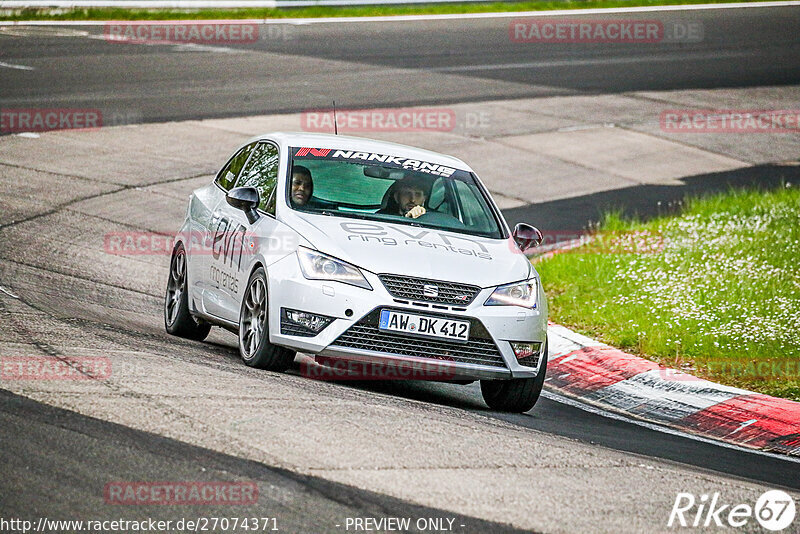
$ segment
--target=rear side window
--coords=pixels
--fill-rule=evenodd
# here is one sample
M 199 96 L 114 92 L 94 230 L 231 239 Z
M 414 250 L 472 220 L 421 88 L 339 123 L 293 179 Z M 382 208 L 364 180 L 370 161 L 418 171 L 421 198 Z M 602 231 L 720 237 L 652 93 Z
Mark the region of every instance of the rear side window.
M 237 187 L 255 187 L 259 193 L 259 210 L 275 215 L 275 204 L 274 191 L 276 187 L 278 177 L 279 157 L 278 148 L 271 143 L 261 142 L 255 148 L 245 168 L 236 183 Z
M 238 151 L 221 170 L 218 174 L 215 182 L 226 191 L 230 190 L 233 186 L 239 173 L 245 164 L 256 143 L 251 143 Z

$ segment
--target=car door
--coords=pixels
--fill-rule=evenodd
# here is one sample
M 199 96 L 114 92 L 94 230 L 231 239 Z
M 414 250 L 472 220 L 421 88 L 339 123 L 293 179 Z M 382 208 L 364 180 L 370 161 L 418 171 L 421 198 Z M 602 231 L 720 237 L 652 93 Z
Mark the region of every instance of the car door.
M 255 187 L 259 193 L 259 202 L 258 211 L 262 215 L 255 223 L 250 224 L 244 212 L 231 206 L 223 199 L 215 212 L 218 222 L 218 229 L 213 238 L 212 253 L 210 257 L 211 267 L 219 281 L 215 293 L 219 316 L 230 321 L 238 321 L 240 303 L 245 290 L 252 260 L 250 242 L 269 242 L 278 227 L 275 217 L 275 190 L 278 179 L 279 151 L 276 145 L 265 140 L 257 144 L 243 170 L 237 178 L 235 187 Z
M 225 196 L 230 189 L 234 187 L 236 181 L 257 143 L 253 142 L 243 147 L 234 154 L 218 173 L 213 184 L 207 188 L 203 188 L 202 203 L 203 222 L 197 230 L 202 234 L 201 241 L 202 245 L 192 259 L 197 275 L 198 285 L 203 312 L 215 316 L 220 316 L 222 308 L 219 294 L 219 287 L 222 282 L 218 269 L 212 265 L 215 252 L 215 240 L 220 233 L 224 233 L 227 229 L 219 216 L 219 207 L 222 203 L 226 204 Z

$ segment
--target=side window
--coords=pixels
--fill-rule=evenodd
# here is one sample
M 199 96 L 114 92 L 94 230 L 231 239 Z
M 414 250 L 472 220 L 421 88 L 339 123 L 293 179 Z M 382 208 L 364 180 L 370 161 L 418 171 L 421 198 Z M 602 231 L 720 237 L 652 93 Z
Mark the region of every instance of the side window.
M 236 184 L 239 187 L 255 187 L 259 192 L 259 209 L 274 215 L 275 209 L 274 191 L 277 183 L 279 162 L 278 148 L 271 143 L 261 142 L 256 146 L 250 159 Z
M 216 178 L 216 183 L 222 187 L 226 191 L 230 190 L 233 186 L 239 173 L 247 160 L 256 143 L 251 143 L 243 148 L 233 156 L 218 174 Z

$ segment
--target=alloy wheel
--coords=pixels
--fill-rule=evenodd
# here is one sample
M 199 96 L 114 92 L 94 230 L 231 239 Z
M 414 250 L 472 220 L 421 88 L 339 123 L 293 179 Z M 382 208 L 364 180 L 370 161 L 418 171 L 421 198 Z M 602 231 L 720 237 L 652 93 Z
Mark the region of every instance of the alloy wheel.
M 262 337 L 266 321 L 267 306 L 266 303 L 266 288 L 263 278 L 255 278 L 249 288 L 245 300 L 241 329 L 241 346 L 245 356 L 248 360 L 254 357 Z
M 184 250 L 180 248 L 172 258 L 170 270 L 170 274 L 167 286 L 167 297 L 165 301 L 167 322 L 171 325 L 175 322 L 178 311 L 185 286 L 186 272 L 186 259 Z

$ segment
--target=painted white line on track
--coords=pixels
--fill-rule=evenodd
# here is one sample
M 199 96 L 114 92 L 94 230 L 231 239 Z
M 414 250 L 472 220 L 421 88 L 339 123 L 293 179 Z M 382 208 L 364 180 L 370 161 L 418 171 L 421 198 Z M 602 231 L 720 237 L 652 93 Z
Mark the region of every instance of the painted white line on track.
M 20 298 L 9 290 L 2 286 L 0 286 L 0 291 L 6 294 L 15 299 L 19 299 Z
M 0 26 L 0 34 L 3 35 L 18 37 L 84 37 L 89 35 L 89 31 L 79 30 L 69 28 L 36 26 Z
M 5 68 L 7 68 L 19 70 L 32 71 L 36 69 L 33 67 L 23 65 L 11 64 L 10 63 L 0 62 L 0 67 Z
M 173 46 L 172 51 L 183 52 L 207 52 L 233 54 L 237 53 L 248 52 L 248 50 L 243 48 L 235 49 L 228 47 L 187 42 L 171 41 L 167 40 L 159 41 L 145 41 L 127 40 L 123 38 L 111 38 L 106 35 L 103 34 L 99 35 L 87 35 L 87 39 L 92 39 L 126 45 L 143 46 Z
M 709 59 L 738 58 L 750 56 L 753 52 L 721 52 L 694 54 L 684 52 L 679 54 L 668 54 L 646 57 L 624 57 L 577 60 L 544 61 L 532 62 L 472 65 L 441 67 L 435 67 L 424 69 L 439 72 L 459 72 L 482 71 L 547 68 L 558 67 L 569 67 L 589 65 L 620 64 L 640 64 L 646 62 L 661 62 L 684 61 L 688 59 Z
M 335 23 L 386 22 L 454 20 L 465 19 L 522 18 L 596 15 L 710 10 L 787 7 L 800 6 L 800 0 L 753 2 L 739 3 L 625 7 L 514 12 L 476 13 L 425 15 L 410 15 L 359 17 L 293 18 L 277 19 L 180 20 L 173 23 L 224 23 L 293 24 L 297 25 Z M 38 2 L 33 0 L 0 0 L 0 8 L 45 7 L 85 7 L 81 1 L 43 0 Z M 101 26 L 115 21 L 0 21 L 0 26 L 26 25 L 33 26 Z M 118 6 L 122 3 L 100 2 L 88 0 L 84 4 L 94 6 L 98 4 L 113 6 Z M 135 3 L 141 7 L 155 7 L 153 2 L 140 1 Z M 167 21 L 150 21 L 151 24 L 160 24 Z M 248 6 L 243 2 L 236 2 L 241 6 Z M 168 2 L 173 7 L 177 2 Z M 207 4 L 217 5 L 212 1 Z
M 792 456 L 779 454 L 745 447 L 692 434 L 687 433 L 668 427 L 629 417 L 616 413 L 604 410 L 598 407 L 590 405 L 548 390 L 543 390 L 541 395 L 550 400 L 576 408 L 600 416 L 637 425 L 651 430 L 685 438 L 730 449 L 800 464 L 800 458 Z
M 0 8 L 4 9 L 43 8 L 83 8 L 110 7 L 128 9 L 198 9 L 202 8 L 225 9 L 248 8 L 260 8 L 273 9 L 283 7 L 271 0 L 128 0 L 2 0 L 0 4 Z

